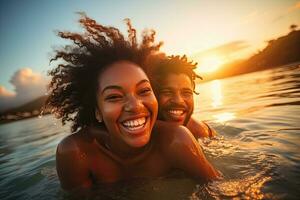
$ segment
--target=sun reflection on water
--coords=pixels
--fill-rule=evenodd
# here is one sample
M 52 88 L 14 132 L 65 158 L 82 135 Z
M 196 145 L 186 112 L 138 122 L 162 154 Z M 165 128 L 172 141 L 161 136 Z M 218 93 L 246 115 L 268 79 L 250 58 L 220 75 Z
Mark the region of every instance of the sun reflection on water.
M 222 113 L 214 115 L 213 116 L 216 120 L 214 121 L 218 122 L 223 123 L 236 118 L 236 117 L 235 113 L 231 112 L 226 112 Z
M 212 101 L 211 105 L 212 105 L 213 108 L 216 108 L 222 105 L 223 105 L 223 96 L 221 86 L 221 81 L 219 80 L 215 80 L 211 82 Z
M 261 174 L 256 174 L 256 175 L 248 177 L 247 178 L 228 181 L 216 181 L 210 184 L 207 189 L 210 194 L 218 199 L 220 199 L 217 197 L 229 197 L 236 200 L 241 199 L 261 199 L 272 198 L 272 194 L 262 192 L 262 188 L 267 182 L 271 180 L 271 177 L 265 176 Z

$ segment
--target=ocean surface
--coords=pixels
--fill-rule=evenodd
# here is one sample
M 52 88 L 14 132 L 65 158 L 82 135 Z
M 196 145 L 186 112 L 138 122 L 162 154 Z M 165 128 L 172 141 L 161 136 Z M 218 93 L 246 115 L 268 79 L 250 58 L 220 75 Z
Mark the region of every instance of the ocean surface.
M 195 117 L 200 120 L 205 120 L 218 132 L 218 136 L 212 139 L 199 140 L 207 157 L 222 174 L 223 179 L 207 183 L 200 183 L 193 179 L 183 176 L 174 176 L 120 183 L 108 188 L 100 187 L 93 199 L 215 199 L 300 199 L 300 65 L 296 64 L 219 80 L 197 84 L 197 90 L 200 94 L 195 97 Z M 28 199 L 33 200 L 62 199 L 60 200 L 75 198 L 61 190 L 55 167 L 55 155 L 56 147 L 60 140 L 70 133 L 68 126 L 62 127 L 59 121 L 55 119 L 50 115 L 28 119 L 6 124 L 0 125 L 0 200 Z

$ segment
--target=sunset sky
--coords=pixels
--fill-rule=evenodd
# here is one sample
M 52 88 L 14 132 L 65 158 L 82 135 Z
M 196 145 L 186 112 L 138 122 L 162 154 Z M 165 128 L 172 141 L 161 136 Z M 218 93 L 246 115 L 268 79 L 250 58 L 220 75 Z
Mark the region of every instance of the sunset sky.
M 162 50 L 168 54 L 186 54 L 198 62 L 201 58 L 203 72 L 211 66 L 211 72 L 214 66 L 218 66 L 233 59 L 245 58 L 266 46 L 266 41 L 288 33 L 290 24 L 296 24 L 300 26 L 300 0 L 266 0 L 262 1 L 230 0 L 225 1 L 209 0 L 167 0 L 163 1 L 155 0 L 144 1 L 138 0 L 129 1 L 119 0 L 106 1 L 60 0 L 55 1 L 37 0 L 18 1 L 14 0 L 0 0 L 0 29 L 1 33 L 0 41 L 1 45 L 0 54 L 0 107 L 6 107 L 10 104 L 18 104 L 45 93 L 44 88 L 47 82 L 46 72 L 50 69 L 49 60 L 54 47 L 63 44 L 63 40 L 59 39 L 55 34 L 55 30 L 65 30 L 76 31 L 81 30 L 77 22 L 79 16 L 74 12 L 83 11 L 100 23 L 117 27 L 124 31 L 126 27 L 123 21 L 124 18 L 130 18 L 136 29 L 140 31 L 146 28 L 151 28 L 157 31 L 157 41 L 164 41 Z

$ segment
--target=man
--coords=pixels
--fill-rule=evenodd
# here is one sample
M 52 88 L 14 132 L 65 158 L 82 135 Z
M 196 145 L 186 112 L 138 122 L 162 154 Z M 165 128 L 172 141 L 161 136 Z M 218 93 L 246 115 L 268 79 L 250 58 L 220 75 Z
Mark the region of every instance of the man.
M 196 67 L 197 63 L 189 62 L 186 56 L 172 56 L 170 57 L 165 57 L 158 59 L 152 67 L 150 72 L 153 85 L 159 104 L 159 108 L 158 119 L 179 125 L 185 126 L 191 131 L 195 138 L 208 137 L 216 136 L 216 132 L 203 122 L 196 121 L 192 116 L 194 108 L 194 104 L 193 93 L 197 94 L 195 91 L 195 78 L 202 78 L 193 71 Z

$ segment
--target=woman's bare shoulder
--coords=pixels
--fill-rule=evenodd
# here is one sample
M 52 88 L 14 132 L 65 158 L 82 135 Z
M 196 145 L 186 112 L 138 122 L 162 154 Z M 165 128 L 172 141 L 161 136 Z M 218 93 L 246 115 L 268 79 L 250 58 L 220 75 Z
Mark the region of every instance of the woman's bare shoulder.
M 199 144 L 195 138 L 189 130 L 189 129 L 184 126 L 169 126 L 169 131 L 166 129 L 164 129 L 164 133 L 160 133 L 160 135 L 164 134 L 166 135 L 161 137 L 160 143 L 161 151 L 163 155 L 171 164 L 174 168 L 181 169 L 195 177 L 202 177 L 210 179 L 215 178 L 219 175 L 218 174 L 210 163 L 206 159 Z
M 202 121 L 198 121 L 192 117 L 190 118 L 188 125 L 187 123 L 187 128 L 191 131 L 195 138 L 210 137 L 212 137 L 216 135 L 216 133 L 206 122 Z
M 158 135 L 158 139 L 164 149 L 169 147 L 172 146 L 180 144 L 183 145 L 193 145 L 196 141 L 193 136 L 189 129 L 184 126 L 171 124 L 167 122 L 158 121 L 158 123 L 155 127 L 156 134 Z
M 83 143 L 85 143 L 87 139 L 85 135 L 80 131 L 70 135 L 64 138 L 58 145 L 56 155 L 56 167 L 57 171 L 61 184 L 64 189 L 70 190 L 76 188 L 87 188 L 91 186 L 91 181 L 89 177 L 89 166 L 86 154 Z
M 86 134 L 86 130 L 81 130 L 77 132 L 69 135 L 67 136 L 62 140 L 60 142 L 57 147 L 57 154 L 68 154 L 82 151 L 82 144 L 89 142 L 90 138 L 89 140 L 88 134 Z

